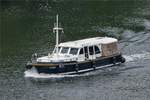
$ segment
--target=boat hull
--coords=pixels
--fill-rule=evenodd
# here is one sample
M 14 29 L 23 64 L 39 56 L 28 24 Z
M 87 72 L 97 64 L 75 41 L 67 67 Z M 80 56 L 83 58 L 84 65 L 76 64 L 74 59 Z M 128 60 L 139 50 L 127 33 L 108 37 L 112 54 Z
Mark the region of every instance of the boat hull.
M 125 61 L 125 60 L 120 54 L 118 55 L 117 55 L 109 57 L 104 57 L 98 58 L 94 60 L 89 60 L 81 62 L 70 62 L 60 63 L 62 62 L 56 63 L 31 63 L 26 65 L 27 70 L 28 69 L 32 69 L 30 68 L 35 67 L 38 73 L 56 74 L 73 74 L 82 73 L 98 69 L 106 67 L 109 67 L 117 64 L 124 63 Z

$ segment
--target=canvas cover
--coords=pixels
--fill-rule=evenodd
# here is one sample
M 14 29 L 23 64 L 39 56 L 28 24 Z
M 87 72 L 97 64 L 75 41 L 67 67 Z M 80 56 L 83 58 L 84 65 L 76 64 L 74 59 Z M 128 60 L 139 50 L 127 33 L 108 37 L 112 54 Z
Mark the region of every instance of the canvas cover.
M 117 46 L 117 42 L 112 42 L 114 43 L 105 44 L 101 44 L 102 54 L 102 56 L 109 56 L 119 53 L 118 47 Z

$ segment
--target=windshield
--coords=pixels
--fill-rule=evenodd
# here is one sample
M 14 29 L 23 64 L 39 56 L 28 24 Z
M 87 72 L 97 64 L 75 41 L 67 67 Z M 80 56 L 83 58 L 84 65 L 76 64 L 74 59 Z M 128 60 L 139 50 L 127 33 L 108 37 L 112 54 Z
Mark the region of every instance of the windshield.
M 71 47 L 70 52 L 69 54 L 76 55 L 78 52 L 78 48 L 72 48 Z
M 58 47 L 58 52 L 59 52 L 61 47 Z M 55 46 L 54 53 L 56 53 L 56 48 Z
M 61 53 L 64 53 L 62 54 L 67 53 L 68 53 L 69 47 L 62 47 Z

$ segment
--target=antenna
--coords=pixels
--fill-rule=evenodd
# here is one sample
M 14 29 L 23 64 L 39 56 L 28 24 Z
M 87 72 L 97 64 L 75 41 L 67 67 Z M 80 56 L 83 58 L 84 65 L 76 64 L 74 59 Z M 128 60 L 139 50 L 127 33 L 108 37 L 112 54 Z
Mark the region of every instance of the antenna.
M 63 33 L 63 28 L 59 27 L 59 26 L 58 13 L 56 16 L 56 23 L 54 23 L 53 33 L 56 33 L 56 53 L 58 58 L 58 50 L 59 38 L 59 31 L 60 29 Z

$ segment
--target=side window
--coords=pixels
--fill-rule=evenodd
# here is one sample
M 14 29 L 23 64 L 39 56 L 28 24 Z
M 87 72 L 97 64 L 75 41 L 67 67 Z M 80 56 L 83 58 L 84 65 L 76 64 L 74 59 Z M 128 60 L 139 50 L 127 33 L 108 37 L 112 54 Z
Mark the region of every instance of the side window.
M 75 55 L 78 53 L 78 48 L 71 48 L 70 50 L 70 54 Z
M 94 46 L 95 50 L 95 54 L 99 54 L 100 52 L 99 48 L 97 47 L 99 46 Z
M 83 54 L 83 48 L 81 48 L 79 54 Z
M 94 54 L 93 46 L 90 46 L 89 49 L 89 54 L 92 55 Z
M 63 47 L 61 51 L 62 54 L 67 53 L 69 49 L 69 47 Z

